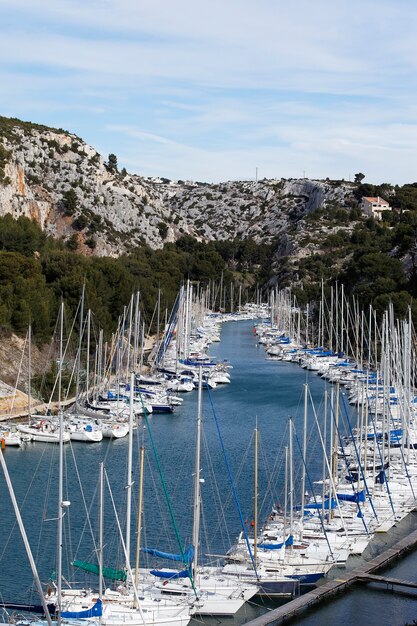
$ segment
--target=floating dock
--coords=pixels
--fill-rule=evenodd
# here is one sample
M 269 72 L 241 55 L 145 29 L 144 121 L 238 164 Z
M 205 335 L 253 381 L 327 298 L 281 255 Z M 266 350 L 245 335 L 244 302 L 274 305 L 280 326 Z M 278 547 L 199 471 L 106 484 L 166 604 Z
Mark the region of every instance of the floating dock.
M 309 609 L 318 608 L 322 602 L 331 600 L 336 596 L 347 591 L 355 584 L 377 583 L 384 584 L 392 591 L 401 587 L 405 589 L 417 589 L 417 583 L 395 579 L 395 578 L 376 575 L 377 571 L 389 566 L 398 559 L 417 548 L 417 529 L 376 557 L 351 571 L 347 571 L 336 579 L 329 580 L 311 591 L 251 621 L 247 622 L 245 626 L 266 626 L 270 624 L 278 625 L 297 617 Z

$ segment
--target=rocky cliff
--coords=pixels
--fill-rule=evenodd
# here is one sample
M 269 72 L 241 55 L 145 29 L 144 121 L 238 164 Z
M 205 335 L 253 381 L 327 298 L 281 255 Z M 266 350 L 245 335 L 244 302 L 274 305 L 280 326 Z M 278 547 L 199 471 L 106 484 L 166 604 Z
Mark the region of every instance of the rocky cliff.
M 351 200 L 353 184 L 333 181 L 293 180 L 264 180 L 257 182 L 227 182 L 219 184 L 196 183 L 144 177 L 118 170 L 115 166 L 105 162 L 95 149 L 71 133 L 13 119 L 0 118 L 0 215 L 10 213 L 16 218 L 22 215 L 35 219 L 45 231 L 70 243 L 86 254 L 115 256 L 145 242 L 153 247 L 160 247 L 167 241 L 174 241 L 185 233 L 203 240 L 249 238 L 268 243 L 277 238 L 282 238 L 281 244 L 289 249 L 292 245 L 288 234 L 308 213 L 317 208 L 337 205 L 344 206 Z M 72 202 L 67 200 L 70 191 Z

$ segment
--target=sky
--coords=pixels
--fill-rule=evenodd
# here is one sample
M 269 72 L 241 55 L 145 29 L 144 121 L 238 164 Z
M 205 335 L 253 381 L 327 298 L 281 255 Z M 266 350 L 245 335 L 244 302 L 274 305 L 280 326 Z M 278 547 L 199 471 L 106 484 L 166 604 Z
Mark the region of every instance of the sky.
M 110 152 L 117 155 L 119 166 L 139 175 L 209 182 L 263 178 L 324 178 L 352 180 L 357 172 L 365 173 L 365 182 L 403 184 L 417 181 L 417 1 L 409 0 L 163 0 L 0 0 L 0 114 L 65 129 L 78 135 L 106 158 Z

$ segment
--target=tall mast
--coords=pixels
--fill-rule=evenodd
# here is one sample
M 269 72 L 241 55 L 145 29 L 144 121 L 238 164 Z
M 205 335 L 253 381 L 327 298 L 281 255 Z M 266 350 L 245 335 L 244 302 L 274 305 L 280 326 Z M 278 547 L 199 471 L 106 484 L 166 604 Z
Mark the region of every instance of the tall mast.
M 305 494 L 306 472 L 306 465 L 307 443 L 307 417 L 308 401 L 307 403 L 308 395 L 308 384 L 304 384 L 304 409 L 303 432 L 303 457 L 302 468 L 301 491 L 301 534 L 303 531 L 304 512 L 305 500 Z
M 258 430 L 257 425 L 254 432 L 254 559 L 255 569 L 257 566 L 257 545 L 258 523 Z
M 132 489 L 133 482 L 132 479 L 132 467 L 133 445 L 133 414 L 134 388 L 135 376 L 132 371 L 130 378 L 130 392 L 129 415 L 129 426 L 128 451 L 127 487 L 126 526 L 126 536 L 125 540 L 126 548 L 126 557 L 127 561 L 126 566 L 128 569 L 130 560 L 130 547 L 131 525 L 131 511 Z
M 58 545 L 57 564 L 57 618 L 58 626 L 60 626 L 61 622 L 62 588 L 62 571 L 63 527 L 63 437 L 63 416 L 61 404 L 62 371 L 63 349 L 63 320 L 64 304 L 62 301 L 60 315 L 60 338 L 59 361 L 58 386 L 58 404 L 59 426 L 59 460 L 58 483 L 58 536 L 57 541 Z
M 104 465 L 102 461 L 100 464 L 100 471 L 99 494 L 99 540 L 98 551 L 99 573 L 99 598 L 102 599 L 103 593 L 103 540 L 104 518 Z
M 156 342 L 157 352 L 159 348 L 160 338 L 160 318 L 161 298 L 161 290 L 159 285 L 158 290 L 157 311 L 157 333 Z
M 89 371 L 90 349 L 90 337 L 91 315 L 91 311 L 89 308 L 88 312 L 87 321 L 87 342 L 86 365 L 86 399 L 88 403 L 89 393 Z
M 290 458 L 289 461 L 289 469 L 290 491 L 290 534 L 293 535 L 293 492 L 294 488 L 293 483 L 293 423 L 292 418 L 290 418 L 289 431 L 289 454 Z
M 196 571 L 198 562 L 199 533 L 201 500 L 200 485 L 201 443 L 202 406 L 202 368 L 200 365 L 199 372 L 198 401 L 197 422 L 195 461 L 194 492 L 194 503 L 193 508 L 194 512 L 193 521 L 193 529 L 192 538 L 194 549 L 194 572 Z
M 326 453 L 323 454 L 322 473 L 322 520 L 325 516 L 325 509 L 326 483 Z M 323 438 L 326 445 L 327 439 L 327 418 L 328 392 L 326 387 L 324 393 L 324 405 L 323 428 Z M 329 498 L 329 502 L 332 500 Z M 331 441 L 330 444 L 331 447 Z
M 285 542 L 286 538 L 287 517 L 288 503 L 288 446 L 285 446 L 285 469 L 284 482 L 285 486 L 284 493 L 284 509 L 283 530 L 283 542 Z
M 31 325 L 29 322 L 28 333 L 28 412 L 29 424 L 31 421 Z
M 85 287 L 85 281 L 82 290 L 82 295 L 80 309 L 79 335 L 78 351 L 77 358 L 77 365 L 76 388 L 76 398 L 78 401 L 80 382 L 80 374 L 81 358 L 81 354 L 83 331 L 83 323 L 84 309 Z
M 127 342 L 127 346 L 126 369 L 126 381 L 128 378 L 129 371 L 133 371 L 133 366 L 132 368 L 130 364 L 131 356 L 131 345 L 132 335 L 133 313 L 134 299 L 134 295 L 132 294 L 129 307 L 129 322 Z
M 141 525 L 143 505 L 143 494 L 144 472 L 144 455 L 145 449 L 143 444 L 140 449 L 140 463 L 139 486 L 138 511 L 137 526 L 137 538 L 136 551 L 135 574 L 135 585 L 136 589 L 138 588 L 139 572 L 139 561 L 141 541 Z M 135 608 L 136 606 L 136 597 L 135 599 Z

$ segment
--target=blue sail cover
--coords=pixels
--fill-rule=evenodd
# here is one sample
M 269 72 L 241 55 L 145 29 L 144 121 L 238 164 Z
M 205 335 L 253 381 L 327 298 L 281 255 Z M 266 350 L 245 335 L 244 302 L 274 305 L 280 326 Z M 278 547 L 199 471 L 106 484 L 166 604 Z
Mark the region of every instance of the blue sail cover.
M 178 571 L 178 572 L 159 570 L 150 570 L 150 574 L 160 578 L 173 579 L 186 578 L 191 576 L 191 572 L 188 570 Z
M 337 504 L 337 502 L 335 498 L 330 499 L 332 500 L 326 499 L 325 498 L 324 504 L 324 508 L 325 510 L 332 509 L 336 508 Z M 313 503 L 305 505 L 305 509 L 315 509 L 319 510 L 323 508 L 323 503 L 321 502 L 317 502 L 319 503 Z
M 258 548 L 269 550 L 276 550 L 280 549 L 285 545 L 286 547 L 291 546 L 294 544 L 294 540 L 292 535 L 289 535 L 289 536 L 285 542 L 275 544 L 269 543 L 264 543 L 258 544 Z
M 188 359 L 179 359 L 179 362 L 185 365 L 194 366 L 198 366 L 211 367 L 216 365 L 216 362 L 212 361 L 208 361 L 200 360 L 195 361 L 190 358 L 186 358 Z
M 366 497 L 365 492 L 363 489 L 362 491 L 349 494 L 337 493 L 337 497 L 339 501 L 355 502 L 356 503 L 364 502 L 366 501 Z
M 102 617 L 102 602 L 99 598 L 96 603 L 89 609 L 82 611 L 77 612 L 65 611 L 61 613 L 61 618 L 81 619 L 85 619 L 95 617 Z
M 182 562 L 189 564 L 191 564 L 193 560 L 194 556 L 194 546 L 190 545 L 189 549 L 184 553 L 184 557 L 182 554 L 175 554 L 164 552 L 151 548 L 142 548 L 142 551 L 153 556 L 173 561 Z

